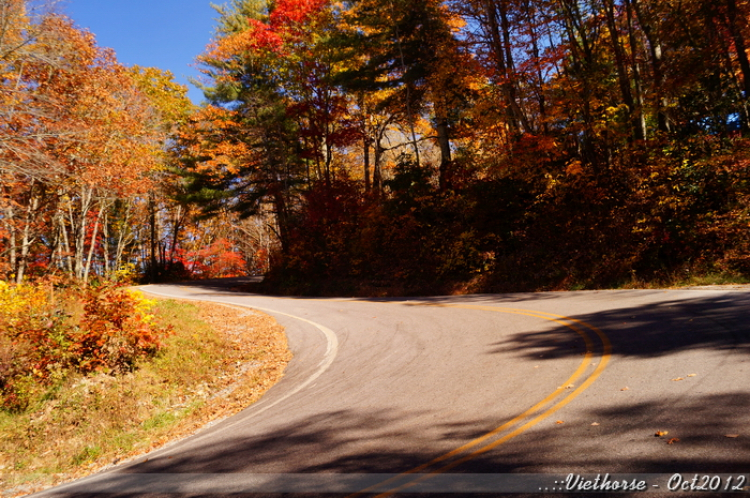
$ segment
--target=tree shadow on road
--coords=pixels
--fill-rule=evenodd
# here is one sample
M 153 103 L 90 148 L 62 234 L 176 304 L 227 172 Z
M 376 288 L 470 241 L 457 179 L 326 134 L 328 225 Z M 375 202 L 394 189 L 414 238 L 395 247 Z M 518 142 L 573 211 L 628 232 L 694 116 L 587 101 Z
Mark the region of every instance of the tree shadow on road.
M 696 297 L 689 297 L 692 291 L 625 290 L 621 291 L 587 291 L 583 293 L 567 293 L 561 292 L 476 295 L 453 297 L 391 298 L 357 299 L 361 301 L 412 305 L 416 303 L 441 304 L 482 304 L 501 307 L 522 302 L 525 307 L 533 307 L 533 303 L 588 296 L 592 300 L 607 298 L 603 305 L 611 309 L 583 314 L 568 313 L 572 317 L 602 330 L 613 344 L 613 354 L 623 356 L 656 357 L 679 351 L 702 348 L 750 353 L 750 292 L 728 292 L 714 291 L 714 295 L 696 292 Z M 515 351 L 533 358 L 543 354 L 546 358 L 579 355 L 578 349 L 569 347 L 568 341 L 560 340 L 557 330 L 543 330 L 533 333 L 523 333 L 496 344 L 496 351 Z M 255 277 L 242 279 L 227 279 L 187 282 L 186 286 L 230 293 L 242 291 L 244 285 Z M 621 306 L 616 303 L 619 295 L 624 303 L 632 295 L 647 303 L 633 306 Z M 284 299 L 305 300 L 309 298 L 291 298 Z
M 574 316 L 574 318 L 602 330 L 613 344 L 612 355 L 630 357 L 658 357 L 681 351 L 697 349 L 727 351 L 750 354 L 750 292 L 697 297 L 692 299 L 665 299 L 644 305 L 607 310 Z M 497 351 L 514 350 L 529 357 L 537 355 L 540 350 L 546 357 L 571 355 L 575 352 L 558 345 L 553 331 L 541 331 L 534 333 L 518 334 L 495 345 Z
M 670 393 L 657 399 L 624 394 L 587 408 L 573 400 L 558 416 L 564 419 L 560 425 L 550 417 L 498 447 L 450 470 L 456 473 L 686 473 L 748 473 L 750 469 L 750 389 L 727 389 L 721 392 Z M 321 413 L 296 424 L 278 424 L 272 431 L 251 437 L 240 437 L 217 444 L 208 444 L 197 450 L 137 463 L 119 472 L 145 473 L 234 472 L 261 473 L 388 473 L 408 471 L 441 455 L 421 435 L 397 429 L 412 426 L 408 419 L 424 415 L 415 413 L 363 412 L 354 410 Z M 678 294 L 642 290 L 644 304 L 618 307 L 572 316 L 603 331 L 611 341 L 613 357 L 656 358 L 695 350 L 744 355 L 750 354 L 750 292 Z M 512 351 L 525 359 L 580 356 L 580 348 L 573 348 L 560 327 L 547 327 L 530 332 L 518 333 L 489 347 L 487 354 Z M 455 448 L 503 424 L 506 420 L 467 417 L 466 423 L 439 425 L 446 448 Z M 462 297 L 464 303 L 517 302 L 490 296 Z M 528 307 L 534 299 L 549 300 L 560 294 L 515 296 Z M 453 298 L 432 298 L 427 301 L 436 304 L 456 302 Z M 382 436 L 383 427 L 395 428 L 386 436 Z M 656 431 L 668 432 L 664 437 L 655 437 Z M 748 371 L 736 373 L 747 378 Z M 489 493 L 481 496 L 505 496 Z
M 485 473 L 498 474 L 508 473 L 564 475 L 570 473 L 681 473 L 686 474 L 747 473 L 750 459 L 750 437 L 746 433 L 736 437 L 725 437 L 747 428 L 750 411 L 750 394 L 743 391 L 718 395 L 707 394 L 686 399 L 665 400 L 672 407 L 666 412 L 662 402 L 626 402 L 589 410 L 572 409 L 564 425 L 547 420 L 492 450 L 451 469 L 450 473 L 463 474 Z M 440 455 L 422 444 L 417 434 L 394 432 L 390 437 L 371 441 L 364 439 L 369 431 L 376 431 L 390 425 L 400 426 L 411 414 L 366 413 L 340 411 L 320 414 L 303 425 L 280 425 L 269 433 L 206 445 L 171 456 L 157 457 L 128 466 L 118 473 L 152 474 L 211 473 L 288 473 L 303 474 L 396 473 L 410 470 Z M 447 438 L 455 441 L 472 439 L 505 421 L 477 418 L 462 423 L 442 427 Z M 461 480 L 456 478 L 457 489 L 446 489 L 446 496 L 461 496 Z M 669 437 L 654 437 L 655 429 L 669 430 Z M 270 488 L 283 483 L 284 476 L 279 476 L 268 484 Z M 291 496 L 284 493 L 261 493 L 246 496 Z M 123 489 L 116 496 L 141 496 Z M 179 496 L 221 496 L 202 493 Z M 480 496 L 506 496 L 499 493 L 485 493 Z M 314 496 L 343 496 L 328 492 Z M 92 496 L 84 493 L 66 496 Z M 601 421 L 600 425 L 592 425 L 592 421 Z M 668 445 L 672 437 L 679 439 Z

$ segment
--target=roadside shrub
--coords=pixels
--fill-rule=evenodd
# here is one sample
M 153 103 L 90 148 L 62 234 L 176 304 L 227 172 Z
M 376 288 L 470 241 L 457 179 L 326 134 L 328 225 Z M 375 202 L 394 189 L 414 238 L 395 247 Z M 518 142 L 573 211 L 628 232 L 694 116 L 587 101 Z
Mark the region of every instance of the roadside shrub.
M 63 293 L 50 285 L 40 284 L 11 285 L 0 281 L 0 407 L 13 411 L 24 411 L 36 396 L 52 383 L 63 379 L 71 372 L 88 373 L 96 371 L 116 374 L 133 370 L 140 359 L 155 355 L 162 346 L 162 340 L 170 331 L 153 325 L 150 311 L 155 303 L 144 298 L 140 292 L 123 289 L 112 283 L 86 289 L 67 287 Z
M 121 289 L 109 283 L 101 287 L 87 289 L 84 295 L 84 313 L 79 326 L 71 335 L 71 343 L 69 349 L 73 366 L 79 371 L 84 372 L 101 371 L 119 373 L 132 370 L 139 359 L 153 356 L 162 346 L 161 337 L 165 335 L 165 331 L 154 330 L 151 322 L 153 317 L 147 313 L 156 303 L 145 299 L 140 292 Z

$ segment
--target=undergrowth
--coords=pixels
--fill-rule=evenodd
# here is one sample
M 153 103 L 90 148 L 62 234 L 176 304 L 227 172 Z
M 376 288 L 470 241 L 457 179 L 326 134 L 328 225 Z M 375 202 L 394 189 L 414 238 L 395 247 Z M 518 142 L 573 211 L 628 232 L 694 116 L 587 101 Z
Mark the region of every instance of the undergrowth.
M 249 310 L 237 310 L 215 305 L 147 300 L 141 295 L 124 291 L 116 298 L 110 296 L 109 302 L 121 303 L 133 296 L 140 326 L 148 324 L 157 348 L 141 348 L 136 340 L 130 348 L 145 353 L 124 362 L 121 349 L 129 350 L 121 338 L 117 340 L 111 362 L 98 363 L 104 358 L 98 354 L 88 355 L 96 361 L 83 361 L 85 354 L 74 357 L 63 353 L 59 362 L 47 362 L 42 376 L 39 363 L 32 363 L 32 370 L 11 384 L 17 400 L 23 393 L 24 403 L 6 404 L 0 411 L 0 490 L 20 490 L 24 492 L 85 474 L 101 467 L 159 446 L 170 439 L 188 434 L 212 419 L 229 415 L 252 403 L 279 378 L 289 358 L 283 331 L 272 318 Z M 89 296 L 69 315 L 78 317 L 78 326 L 88 331 L 84 336 L 90 338 L 92 331 L 110 330 L 114 325 L 108 319 L 115 311 Z M 72 346 L 69 339 L 54 342 L 57 348 L 68 352 Z M 28 295 L 41 301 L 42 297 L 24 288 Z M 2 335 L 8 344 L 8 329 L 4 327 Z M 86 347 L 75 345 L 75 352 L 87 351 Z M 72 321 L 65 326 L 76 330 Z

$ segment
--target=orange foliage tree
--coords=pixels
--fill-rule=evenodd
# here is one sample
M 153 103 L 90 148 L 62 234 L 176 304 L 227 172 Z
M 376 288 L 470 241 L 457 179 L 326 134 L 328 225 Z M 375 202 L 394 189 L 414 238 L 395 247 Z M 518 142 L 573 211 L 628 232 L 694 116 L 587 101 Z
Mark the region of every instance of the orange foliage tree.
M 6 233 L 3 249 L 8 261 L 7 274 L 21 282 L 30 267 L 47 267 L 47 271 L 64 270 L 85 281 L 93 271 L 102 274 L 114 273 L 122 263 L 123 244 L 112 243 L 112 214 L 153 189 L 153 173 L 164 162 L 163 145 L 167 137 L 165 122 L 174 118 L 155 105 L 153 96 L 144 91 L 143 76 L 118 64 L 113 52 L 98 47 L 92 34 L 75 28 L 71 20 L 58 15 L 42 13 L 33 18 L 27 14 L 25 2 L 4 0 L 1 21 L 5 25 L 1 65 L 4 76 L 2 83 L 3 110 L 0 114 L 2 139 L 0 151 L 0 186 L 2 190 L 2 221 Z
M 207 80 L 206 96 L 211 104 L 200 111 L 183 131 L 178 149 L 183 159 L 185 173 L 192 181 L 194 200 L 199 200 L 206 211 L 218 212 L 227 209 L 248 215 L 271 209 L 276 216 L 276 229 L 282 246 L 287 245 L 289 221 L 297 201 L 296 192 L 315 181 L 329 184 L 336 175 L 336 154 L 358 138 L 360 130 L 357 122 L 349 113 L 350 101 L 329 81 L 335 63 L 323 42 L 334 18 L 332 8 L 323 0 L 285 0 L 275 3 L 268 11 L 251 1 L 236 1 L 230 8 L 220 9 L 221 17 L 216 39 L 199 59 Z

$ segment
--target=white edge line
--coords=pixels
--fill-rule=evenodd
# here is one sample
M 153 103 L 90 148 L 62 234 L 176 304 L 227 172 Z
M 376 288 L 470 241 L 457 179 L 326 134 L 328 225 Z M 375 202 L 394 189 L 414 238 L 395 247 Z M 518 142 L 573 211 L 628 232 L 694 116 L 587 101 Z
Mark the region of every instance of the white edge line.
M 306 380 L 277 400 L 253 412 L 250 416 L 254 417 L 291 397 L 311 384 L 330 367 L 338 353 L 339 343 L 336 334 L 330 329 L 322 325 L 306 319 L 272 309 L 237 303 L 225 303 L 208 299 L 194 298 L 182 296 L 176 296 L 151 290 L 141 286 L 138 290 L 163 297 L 196 301 L 209 301 L 232 306 L 237 306 L 274 313 L 292 318 L 312 325 L 323 333 L 327 341 L 327 348 L 324 358 L 319 364 L 317 370 Z M 91 475 L 52 487 L 32 494 L 41 497 L 53 493 L 67 492 L 72 489 L 74 493 L 77 486 L 101 479 L 106 479 L 110 476 L 109 472 L 113 471 L 120 466 L 116 466 L 108 469 L 103 469 Z M 193 442 L 206 436 L 206 434 L 198 432 L 186 438 L 180 438 L 171 442 L 173 444 L 188 440 Z M 161 453 L 168 454 L 172 448 L 168 448 L 170 442 L 165 445 L 145 454 Z M 238 423 L 245 423 L 244 418 L 233 423 L 227 423 L 221 428 L 224 430 Z M 145 455 L 140 455 L 122 464 L 127 465 L 133 463 Z M 245 409 L 251 409 L 263 402 L 263 398 Z M 229 421 L 233 416 L 223 420 Z
M 292 318 L 312 325 L 323 333 L 327 341 L 327 349 L 324 357 L 319 364 L 317 370 L 306 380 L 280 398 L 256 411 L 251 416 L 256 416 L 282 402 L 307 387 L 325 372 L 333 362 L 338 353 L 339 347 L 338 339 L 335 333 L 330 329 L 322 325 L 304 318 L 267 308 L 244 304 L 232 303 L 220 303 L 224 304 L 243 307 L 277 314 Z M 144 288 L 139 288 L 145 292 L 175 299 L 183 299 L 195 301 L 206 301 L 221 302 L 208 299 L 195 298 L 171 295 Z M 262 403 L 262 398 L 258 403 Z M 230 426 L 234 424 L 227 424 Z

